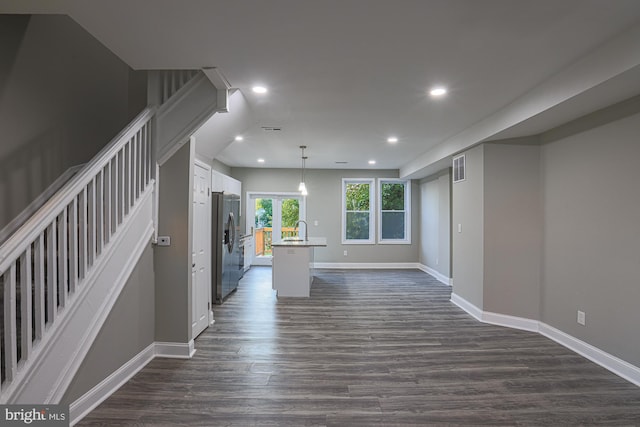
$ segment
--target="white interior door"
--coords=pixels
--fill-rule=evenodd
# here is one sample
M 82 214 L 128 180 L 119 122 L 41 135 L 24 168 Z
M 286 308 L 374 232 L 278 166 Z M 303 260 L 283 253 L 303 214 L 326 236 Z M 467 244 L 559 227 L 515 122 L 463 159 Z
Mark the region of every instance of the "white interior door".
M 193 197 L 192 275 L 192 338 L 196 337 L 208 326 L 210 318 L 211 296 L 211 225 L 210 170 L 197 163 L 194 166 Z

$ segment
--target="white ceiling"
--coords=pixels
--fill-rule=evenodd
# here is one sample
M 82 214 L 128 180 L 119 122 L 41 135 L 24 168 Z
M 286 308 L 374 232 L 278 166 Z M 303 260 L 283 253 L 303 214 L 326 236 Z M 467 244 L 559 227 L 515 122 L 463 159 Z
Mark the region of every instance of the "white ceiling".
M 633 56 L 618 48 L 612 62 L 633 58 L 616 72 L 593 74 L 594 67 L 570 67 L 602 49 L 626 31 L 640 28 L 640 0 L 399 0 L 125 0 L 95 1 L 69 0 L 0 0 L 0 12 L 41 13 L 67 13 L 134 69 L 186 69 L 216 66 L 243 97 L 241 120 L 230 111 L 227 125 L 206 125 L 196 135 L 199 151 L 232 167 L 300 167 L 300 145 L 307 145 L 307 168 L 365 168 L 400 169 L 415 178 L 432 171 L 428 166 L 444 159 L 455 149 L 443 150 L 443 145 L 510 110 L 564 73 L 564 86 L 583 83 L 578 90 L 552 101 L 530 117 L 520 117 L 477 139 L 476 143 L 494 136 L 507 137 L 521 136 L 551 128 L 566 120 L 640 93 L 640 81 L 622 72 L 640 68 L 639 41 L 626 47 Z M 427 90 L 438 83 L 449 87 L 449 95 L 438 101 L 427 96 Z M 257 82 L 269 87 L 269 94 L 259 96 L 249 90 Z M 615 96 L 601 89 L 616 81 Z M 282 132 L 264 132 L 262 126 L 282 127 Z M 400 139 L 394 146 L 385 141 L 392 134 Z M 245 136 L 243 142 L 232 142 L 236 132 Z M 256 164 L 258 156 L 266 160 L 263 166 Z M 378 161 L 374 167 L 366 163 L 371 159 Z

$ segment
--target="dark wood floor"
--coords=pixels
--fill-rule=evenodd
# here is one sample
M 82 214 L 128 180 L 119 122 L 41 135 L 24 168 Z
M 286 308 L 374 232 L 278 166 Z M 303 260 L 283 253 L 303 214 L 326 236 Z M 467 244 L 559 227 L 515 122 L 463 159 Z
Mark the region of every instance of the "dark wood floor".
M 156 359 L 85 419 L 80 425 L 248 426 L 253 425 L 293 426 L 456 425 L 640 425 L 640 389 L 589 361 L 538 334 L 479 323 L 450 302 L 450 289 L 420 271 L 321 270 L 309 299 L 277 299 L 271 289 L 271 269 L 257 267 L 248 272 L 236 293 L 215 310 L 216 323 L 196 340 L 197 353 L 192 360 Z

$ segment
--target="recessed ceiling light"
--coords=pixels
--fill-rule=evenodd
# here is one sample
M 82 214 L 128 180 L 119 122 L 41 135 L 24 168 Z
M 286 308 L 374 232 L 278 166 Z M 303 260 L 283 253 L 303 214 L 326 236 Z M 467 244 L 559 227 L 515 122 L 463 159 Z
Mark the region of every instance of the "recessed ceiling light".
M 235 136 L 234 140 L 237 141 L 243 141 L 244 138 L 242 137 L 244 136 L 238 135 L 236 136 Z
M 261 163 L 265 163 L 265 159 L 261 158 L 260 158 L 256 160 L 258 161 L 256 162 Z
M 262 86 L 254 86 L 252 89 L 253 92 L 259 94 L 264 94 L 268 92 L 268 90 L 266 87 Z
M 376 161 L 374 160 L 370 160 L 367 162 L 371 165 L 377 164 L 376 163 Z
M 434 97 L 439 97 L 443 96 L 447 93 L 447 89 L 445 87 L 439 86 L 437 87 L 435 87 L 430 90 L 429 94 Z
M 387 142 L 392 143 L 396 143 L 398 142 L 398 138 L 396 137 L 389 137 L 387 140 Z

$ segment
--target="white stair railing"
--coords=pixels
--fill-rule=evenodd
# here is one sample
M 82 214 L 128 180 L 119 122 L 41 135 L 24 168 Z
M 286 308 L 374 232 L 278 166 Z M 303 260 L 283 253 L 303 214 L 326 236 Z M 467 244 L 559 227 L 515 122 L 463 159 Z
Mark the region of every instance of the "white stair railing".
M 139 198 L 153 182 L 151 124 L 154 112 L 151 108 L 144 111 L 79 172 L 28 221 L 0 247 L 0 321 L 0 403 L 7 403 L 7 393 L 30 366 L 31 357 L 56 327 L 56 319 L 73 305 L 75 295 L 85 284 L 85 278 L 126 220 Z

